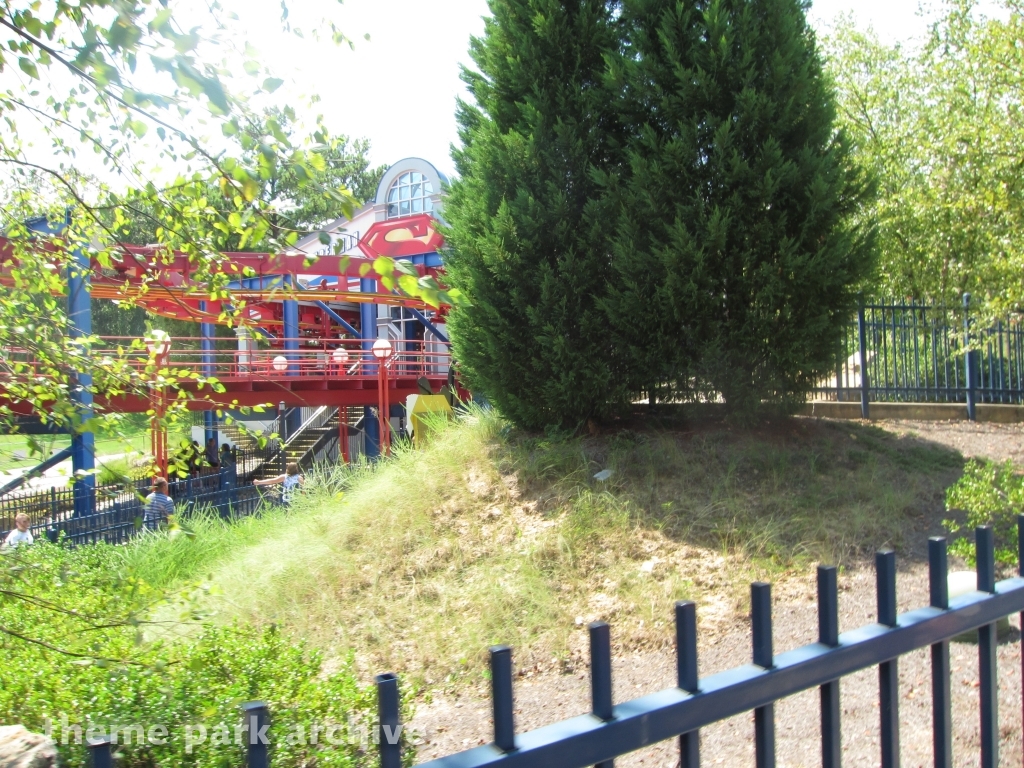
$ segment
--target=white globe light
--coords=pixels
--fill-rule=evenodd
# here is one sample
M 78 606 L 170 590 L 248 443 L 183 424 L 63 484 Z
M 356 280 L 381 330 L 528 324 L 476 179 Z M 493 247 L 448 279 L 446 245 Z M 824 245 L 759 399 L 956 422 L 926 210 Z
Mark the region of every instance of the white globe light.
M 280 372 L 287 370 L 289 362 L 287 358 L 282 355 L 278 355 L 273 358 L 272 365 L 275 371 Z
M 379 359 L 384 359 L 388 357 L 392 354 L 392 346 L 389 340 L 385 339 L 379 339 L 372 345 L 372 354 Z
M 343 348 L 336 348 L 332 353 L 332 360 L 334 364 L 339 365 L 346 364 L 349 360 L 349 353 Z
M 147 348 L 152 355 L 158 357 L 167 355 L 171 348 L 171 336 L 166 332 L 161 330 L 153 329 L 147 336 L 145 341 Z

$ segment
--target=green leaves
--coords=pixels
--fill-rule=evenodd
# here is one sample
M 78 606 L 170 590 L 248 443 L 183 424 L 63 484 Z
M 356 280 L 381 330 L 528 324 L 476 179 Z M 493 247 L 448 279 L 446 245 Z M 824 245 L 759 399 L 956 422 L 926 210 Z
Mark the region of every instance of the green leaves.
M 34 79 L 39 79 L 38 71 L 34 61 L 26 57 L 19 57 L 18 62 L 20 69 L 30 77 Z
M 966 522 L 962 525 L 953 519 L 944 521 L 944 525 L 951 534 L 967 532 L 952 542 L 950 551 L 974 566 L 975 551 L 970 535 L 978 525 L 989 525 L 993 526 L 996 542 L 996 557 L 999 562 L 1009 565 L 1017 565 L 1017 516 L 1024 512 L 1024 477 L 1020 476 L 1010 459 L 1001 464 L 986 460 L 981 461 L 972 459 L 966 464 L 962 477 L 946 491 L 946 510 L 966 513 Z
M 1020 224 L 1024 219 L 1024 191 L 1019 182 L 1024 143 L 1019 127 L 1024 101 L 1024 25 L 1019 4 L 1004 2 L 1004 19 L 983 19 L 973 2 L 944 2 L 943 13 L 922 46 L 890 47 L 845 25 L 826 41 L 832 58 L 831 72 L 839 91 L 841 120 L 853 141 L 859 160 L 873 170 L 881 182 L 881 194 L 870 215 L 878 221 L 882 270 L 874 293 L 883 297 L 910 296 L 926 301 L 956 305 L 964 291 L 970 291 L 990 316 L 1020 306 L 1024 299 L 1024 238 Z

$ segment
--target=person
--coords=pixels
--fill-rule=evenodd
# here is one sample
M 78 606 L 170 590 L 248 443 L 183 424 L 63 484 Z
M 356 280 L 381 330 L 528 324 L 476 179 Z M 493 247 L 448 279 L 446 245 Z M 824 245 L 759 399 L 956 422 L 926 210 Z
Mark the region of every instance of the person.
M 14 548 L 22 544 L 29 545 L 33 544 L 34 538 L 29 529 L 30 519 L 28 515 L 24 513 L 18 513 L 15 518 L 15 524 L 16 528 L 8 534 L 4 541 L 4 547 Z
M 210 437 L 207 441 L 205 453 L 205 458 L 210 467 L 215 468 L 219 467 L 219 457 L 216 442 L 216 438 Z
M 146 527 L 154 530 L 158 527 L 160 522 L 167 520 L 169 516 L 174 514 L 174 502 L 168 494 L 168 484 L 166 479 L 162 477 L 156 477 L 153 482 L 154 491 L 146 497 L 144 509 L 144 520 Z
M 219 459 L 220 465 L 227 468 L 233 467 L 235 462 L 231 447 L 229 443 L 225 443 L 221 446 Z
M 256 480 L 253 484 L 257 486 L 266 486 L 279 484 L 283 485 L 281 496 L 281 503 L 287 506 L 291 504 L 295 492 L 300 485 L 304 483 L 304 478 L 300 473 L 298 464 L 294 462 L 289 462 L 286 467 L 286 473 L 275 477 L 262 480 Z
M 194 477 L 198 475 L 202 465 L 204 456 L 203 450 L 196 440 L 192 440 L 191 447 L 191 451 L 189 457 L 189 467 L 191 475 Z

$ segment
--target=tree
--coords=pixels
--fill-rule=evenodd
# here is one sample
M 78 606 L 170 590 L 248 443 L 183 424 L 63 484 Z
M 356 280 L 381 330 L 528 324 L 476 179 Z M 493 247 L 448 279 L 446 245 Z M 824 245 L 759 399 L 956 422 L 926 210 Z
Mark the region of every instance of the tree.
M 856 143 L 858 161 L 872 169 L 880 181 L 881 195 L 867 214 L 878 222 L 881 271 L 875 294 L 881 297 L 911 297 L 956 308 L 963 293 L 970 291 L 991 314 L 1024 306 L 1024 174 L 1024 137 L 1019 128 L 1024 109 L 1024 8 L 1018 0 L 1003 0 L 1006 20 L 984 18 L 973 0 L 947 0 L 927 39 L 915 47 L 888 46 L 848 25 L 841 27 L 828 41 L 831 74 L 837 86 L 842 123 Z
M 74 423 L 77 373 L 91 375 L 94 394 L 115 394 L 146 386 L 122 359 L 93 360 L 89 353 L 97 339 L 69 334 L 64 294 L 68 270 L 80 271 L 76 250 L 108 267 L 125 232 L 133 225 L 132 203 L 144 200 L 150 205 L 151 245 L 184 253 L 191 260 L 190 288 L 207 294 L 228 292 L 229 273 L 212 268 L 222 259 L 221 246 L 228 239 L 242 250 L 258 243 L 273 251 L 287 248 L 298 239 L 298 231 L 275 224 L 281 201 L 267 197 L 272 178 L 289 178 L 295 195 L 306 186 L 341 212 L 352 211 L 356 199 L 333 183 L 341 169 L 330 169 L 316 148 L 343 146 L 320 124 L 311 136 L 288 136 L 273 113 L 257 116 L 248 108 L 244 93 L 271 94 L 284 83 L 269 73 L 249 46 L 241 53 L 241 76 L 231 79 L 227 65 L 199 54 L 231 49 L 229 20 L 214 3 L 202 29 L 183 30 L 175 14 L 177 6 L 163 0 L 87 0 L 42 4 L 27 1 L 0 3 L 0 65 L 7 87 L 0 94 L 0 169 L 5 170 L 2 225 L 12 247 L 1 266 L 5 290 L 0 297 L 0 349 L 22 348 L 33 364 L 1 361 L 6 399 L 29 404 L 42 418 Z M 35 236 L 23 224 L 26 212 L 62 223 L 70 210 L 69 223 L 58 236 Z M 400 287 L 435 303 L 443 297 L 434 283 L 416 279 L 403 281 Z M 222 150 L 225 137 L 240 136 L 240 154 Z M 313 30 L 327 30 L 337 43 L 346 39 L 329 20 Z M 291 32 L 287 3 L 282 5 L 282 29 Z M 196 125 L 220 134 L 215 140 L 194 131 Z M 384 258 L 380 265 L 389 280 L 395 268 Z M 0 403 L 0 418 L 12 416 L 10 406 Z M 98 419 L 117 419 L 119 414 L 97 412 Z M 76 428 L 89 431 L 94 424 L 78 424 Z
M 491 0 L 483 37 L 471 42 L 471 56 L 478 70 L 463 69 L 463 77 L 476 104 L 459 103 L 458 118 L 462 148 L 453 152 L 459 177 L 452 185 L 445 206 L 448 280 L 471 299 L 473 305 L 455 308 L 450 317 L 453 345 L 465 379 L 499 406 L 505 415 L 530 429 L 554 425 L 573 427 L 608 411 L 614 381 L 604 318 L 598 302 L 606 287 L 608 274 L 604 229 L 592 169 L 608 165 L 613 155 L 610 97 L 603 83 L 604 57 L 615 52 L 618 42 L 611 3 L 600 0 Z
M 786 403 L 802 395 L 832 363 L 842 327 L 848 323 L 859 285 L 872 273 L 872 230 L 854 218 L 871 194 L 871 183 L 852 161 L 846 136 L 836 130 L 834 101 L 801 0 L 626 0 L 622 16 L 628 44 L 613 61 L 609 78 L 622 97 L 617 105 L 622 123 L 630 127 L 624 164 L 599 174 L 615 217 L 610 225 L 614 269 L 605 308 L 616 346 L 630 354 L 629 382 L 664 397 L 721 396 L 733 412 L 750 415 L 764 402 Z

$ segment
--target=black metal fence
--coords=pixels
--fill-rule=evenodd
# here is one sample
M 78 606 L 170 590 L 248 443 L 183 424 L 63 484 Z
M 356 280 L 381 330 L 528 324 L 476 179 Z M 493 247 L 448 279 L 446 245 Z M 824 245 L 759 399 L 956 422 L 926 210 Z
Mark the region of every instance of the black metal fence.
M 28 513 L 32 535 L 57 540 L 63 535 L 66 541 L 76 544 L 101 542 L 120 543 L 128 540 L 142 526 L 146 496 L 152 491 L 148 479 L 95 487 L 94 514 L 74 516 L 74 490 L 71 486 L 6 495 L 0 499 L 0 542 L 15 526 L 15 516 Z M 174 501 L 176 516 L 184 519 L 195 510 L 208 509 L 226 518 L 245 516 L 254 513 L 263 499 L 251 483 L 252 476 L 266 463 L 283 466 L 279 445 L 272 443 L 263 448 L 236 450 L 231 463 L 215 468 L 201 468 L 190 477 L 169 481 L 169 494 Z
M 864 305 L 847 328 L 837 351 L 834 372 L 831 377 L 820 382 L 814 394 L 829 399 L 863 403 L 866 409 L 868 402 L 917 402 L 964 403 L 972 417 L 976 403 L 1017 404 L 1024 402 L 1024 323 L 1020 316 L 1012 315 L 992 326 L 983 326 L 971 314 L 969 295 L 965 297 L 963 306 L 958 308 L 932 307 L 911 302 L 906 304 L 890 303 Z
M 490 648 L 490 676 L 494 741 L 423 764 L 434 768 L 481 768 L 499 765 L 509 768 L 612 766 L 614 758 L 668 739 L 677 739 L 681 768 L 699 768 L 702 751 L 714 758 L 714 745 L 700 742 L 699 729 L 741 713 L 753 711 L 756 768 L 775 768 L 775 701 L 816 687 L 820 690 L 821 762 L 823 768 L 841 767 L 841 721 L 840 678 L 876 666 L 879 674 L 880 766 L 894 768 L 900 765 L 898 664 L 900 657 L 918 649 L 931 648 L 934 766 L 948 768 L 954 765 L 951 712 L 950 639 L 976 629 L 978 636 L 980 748 L 977 755 L 957 754 L 956 764 L 998 768 L 1000 733 L 997 706 L 997 621 L 1018 612 L 1024 622 L 1024 574 L 997 582 L 992 529 L 983 527 L 976 530 L 977 590 L 951 600 L 948 591 L 946 540 L 938 536 L 929 540 L 930 606 L 897 616 L 895 555 L 889 550 L 876 554 L 877 622 L 840 635 L 836 568 L 818 567 L 818 641 L 778 655 L 773 650 L 770 584 L 751 585 L 752 663 L 702 679 L 698 673 L 696 605 L 690 601 L 676 604 L 677 686 L 617 705 L 613 698 L 610 629 L 603 621 L 589 625 L 592 712 L 519 735 L 515 731 L 512 653 L 506 645 Z M 401 768 L 403 748 L 397 676 L 378 675 L 378 741 L 382 768 Z M 247 768 L 269 768 L 274 737 L 267 705 L 253 701 L 242 706 L 243 728 L 248 731 Z M 96 768 L 110 766 L 111 743 L 102 740 L 91 745 Z M 1024 514 L 1018 518 L 1020 563 L 1024 563 Z

